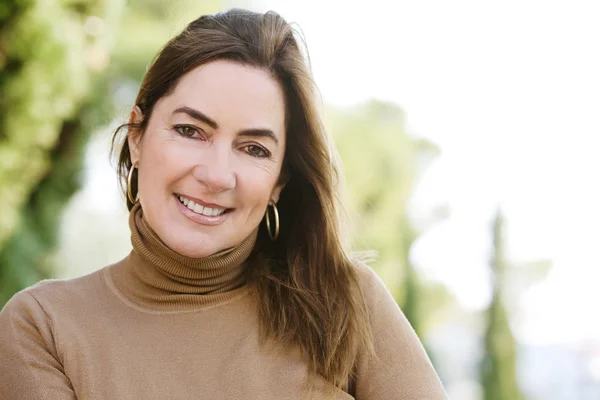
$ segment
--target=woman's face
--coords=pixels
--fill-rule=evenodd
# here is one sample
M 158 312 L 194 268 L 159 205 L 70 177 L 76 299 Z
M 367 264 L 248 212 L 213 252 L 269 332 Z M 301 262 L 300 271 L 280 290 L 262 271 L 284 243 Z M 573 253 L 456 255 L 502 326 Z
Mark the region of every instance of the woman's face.
M 215 61 L 199 67 L 184 75 L 170 94 L 160 99 L 155 105 L 146 129 L 142 135 L 131 133 L 128 138 L 132 162 L 138 162 L 138 189 L 145 220 L 167 246 L 176 252 L 189 257 L 200 258 L 240 244 L 259 225 L 269 201 L 277 201 L 283 186 L 279 181 L 285 146 L 285 107 L 282 88 L 267 72 L 226 61 Z M 134 108 L 131 119 L 141 120 L 140 108 Z

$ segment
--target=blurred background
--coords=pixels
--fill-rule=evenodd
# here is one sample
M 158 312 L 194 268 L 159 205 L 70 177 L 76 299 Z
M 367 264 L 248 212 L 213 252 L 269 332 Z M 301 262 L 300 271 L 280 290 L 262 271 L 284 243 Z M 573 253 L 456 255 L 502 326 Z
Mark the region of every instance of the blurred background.
M 76 0 L 1 0 L 0 7 L 0 307 L 17 291 L 44 278 L 68 278 L 86 274 L 123 258 L 131 250 L 126 210 L 109 152 L 112 132 L 129 115 L 142 75 L 161 45 L 196 16 L 237 6 L 262 12 L 272 9 L 299 25 L 310 52 L 313 72 L 327 110 L 326 120 L 344 163 L 351 234 L 355 249 L 375 249 L 379 255 L 372 268 L 384 279 L 423 342 L 452 400 L 600 400 L 600 289 L 600 204 L 598 147 L 600 140 L 600 4 L 596 1 L 441 1 L 421 0 L 352 2 L 348 1 Z

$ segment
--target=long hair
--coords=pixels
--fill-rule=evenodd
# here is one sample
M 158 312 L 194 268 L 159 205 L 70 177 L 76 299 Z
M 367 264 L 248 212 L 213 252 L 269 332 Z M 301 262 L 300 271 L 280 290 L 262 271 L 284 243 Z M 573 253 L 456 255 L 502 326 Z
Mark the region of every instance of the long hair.
M 307 359 L 310 372 L 321 375 L 335 387 L 347 389 L 359 348 L 372 349 L 372 337 L 364 298 L 358 283 L 356 269 L 343 248 L 340 232 L 337 189 L 340 177 L 334 150 L 321 121 L 315 88 L 305 55 L 294 30 L 282 17 L 273 12 L 263 14 L 237 9 L 224 12 L 203 16 L 192 22 L 178 35 L 169 41 L 157 55 L 143 79 L 136 101 L 143 114 L 143 120 L 133 124 L 124 124 L 114 133 L 113 150 L 120 145 L 118 172 L 124 189 L 131 162 L 127 140 L 119 141 L 119 131 L 124 127 L 144 132 L 156 101 L 173 90 L 182 76 L 196 67 L 215 60 L 228 60 L 267 71 L 283 87 L 286 109 L 286 147 L 281 176 L 287 181 L 277 205 L 281 216 L 280 235 L 276 242 L 271 242 L 262 228 L 250 261 L 249 278 L 257 293 L 262 339 L 274 339 L 288 345 L 297 346 Z M 135 174 L 132 189 L 134 197 L 137 191 Z M 128 199 L 128 209 L 133 206 Z

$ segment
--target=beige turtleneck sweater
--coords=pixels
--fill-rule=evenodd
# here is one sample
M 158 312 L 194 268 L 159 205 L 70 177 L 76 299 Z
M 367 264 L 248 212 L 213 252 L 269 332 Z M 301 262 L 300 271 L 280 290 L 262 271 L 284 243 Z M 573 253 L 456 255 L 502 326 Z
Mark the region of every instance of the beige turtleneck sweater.
M 162 243 L 142 218 L 141 208 L 137 205 L 130 214 L 133 250 L 124 260 L 86 276 L 69 280 L 49 280 L 41 282 L 15 295 L 0 312 L 0 399 L 105 400 L 148 399 L 331 399 L 330 385 L 322 378 L 307 380 L 307 364 L 296 349 L 275 345 L 261 346 L 256 302 L 244 280 L 245 262 L 255 244 L 256 232 L 233 250 L 202 259 L 190 259 L 173 252 Z M 383 284 L 368 267 L 358 266 L 358 273 L 371 315 L 377 360 L 359 354 L 351 393 L 337 392 L 336 399 L 363 399 L 436 400 L 446 399 L 442 386 L 413 330 Z

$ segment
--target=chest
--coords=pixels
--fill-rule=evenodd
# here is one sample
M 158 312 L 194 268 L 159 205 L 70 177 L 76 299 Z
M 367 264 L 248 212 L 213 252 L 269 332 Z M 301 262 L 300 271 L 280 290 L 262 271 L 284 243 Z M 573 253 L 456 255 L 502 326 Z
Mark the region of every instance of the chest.
M 58 332 L 61 355 L 65 372 L 71 381 L 79 400 L 90 399 L 225 399 L 239 398 L 252 399 L 331 399 L 330 386 L 321 378 L 308 383 L 307 364 L 297 351 L 283 346 L 263 346 L 260 339 L 257 315 L 246 303 L 226 307 L 174 315 L 165 314 L 157 315 L 128 310 L 122 315 L 91 316 L 82 318 L 74 329 Z M 347 400 L 353 397 L 343 393 L 334 398 Z

